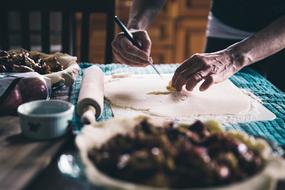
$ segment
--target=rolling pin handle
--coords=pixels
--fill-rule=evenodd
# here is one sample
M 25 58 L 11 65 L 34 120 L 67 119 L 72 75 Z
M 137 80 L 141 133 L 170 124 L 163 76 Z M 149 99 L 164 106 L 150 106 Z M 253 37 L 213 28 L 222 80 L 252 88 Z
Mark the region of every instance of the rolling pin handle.
M 96 113 L 96 109 L 91 105 L 86 106 L 83 110 L 83 114 L 81 116 L 81 121 L 82 123 L 87 125 L 96 123 L 96 119 L 95 115 Z

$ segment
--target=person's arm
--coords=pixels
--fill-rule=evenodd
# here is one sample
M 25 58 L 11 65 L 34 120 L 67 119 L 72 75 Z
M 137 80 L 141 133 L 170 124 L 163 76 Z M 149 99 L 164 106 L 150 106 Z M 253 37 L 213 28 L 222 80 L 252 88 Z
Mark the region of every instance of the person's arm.
M 186 85 L 186 89 L 191 91 L 200 81 L 204 79 L 204 81 L 200 87 L 200 90 L 206 90 L 213 84 L 223 81 L 237 72 L 244 67 L 254 63 L 276 53 L 285 48 L 285 16 L 283 16 L 262 30 L 252 36 L 232 45 L 225 49 L 217 52 L 209 53 L 202 53 L 193 55 L 192 57 L 184 61 L 182 65 L 177 69 L 173 77 L 172 82 L 173 85 L 179 92 L 185 84 Z
M 153 62 L 150 56 L 151 50 L 151 41 L 146 30 L 151 23 L 159 13 L 166 0 L 134 0 L 131 9 L 128 23 L 128 27 L 135 40 L 139 42 L 142 46 L 140 48 L 135 46 L 125 37 L 123 33 L 118 33 L 112 43 L 113 53 L 115 57 L 120 63 L 124 63 L 131 66 L 146 66 Z
M 259 32 L 252 36 L 228 48 L 235 53 L 235 56 L 240 57 L 244 57 L 245 60 L 248 60 L 243 64 L 248 65 L 249 65 L 265 58 L 276 53 L 284 48 L 285 48 L 285 16 L 283 16 Z
M 129 14 L 128 28 L 130 29 L 147 30 L 148 27 L 156 17 L 165 3 L 167 1 L 165 0 L 133 0 L 133 4 L 131 8 L 130 15 Z

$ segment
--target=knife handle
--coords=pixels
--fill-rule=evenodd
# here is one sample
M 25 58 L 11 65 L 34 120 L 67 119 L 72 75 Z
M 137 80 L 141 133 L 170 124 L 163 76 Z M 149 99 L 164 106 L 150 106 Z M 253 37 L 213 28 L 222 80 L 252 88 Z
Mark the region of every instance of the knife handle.
M 119 27 L 122 31 L 128 40 L 132 42 L 132 44 L 141 49 L 142 48 L 142 44 L 134 39 L 133 35 L 130 32 L 127 28 L 119 18 L 120 17 L 116 16 L 114 18 L 116 23 L 117 23 Z

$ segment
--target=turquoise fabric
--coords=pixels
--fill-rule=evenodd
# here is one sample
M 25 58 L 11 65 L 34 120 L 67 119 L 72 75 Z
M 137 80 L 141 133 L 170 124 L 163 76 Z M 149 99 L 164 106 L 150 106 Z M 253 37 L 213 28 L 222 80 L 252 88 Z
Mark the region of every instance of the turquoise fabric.
M 261 75 L 253 70 L 248 68 L 245 68 L 230 78 L 231 81 L 237 86 L 241 88 L 246 89 L 250 91 L 261 99 L 264 105 L 278 117 L 274 121 L 257 122 L 250 122 L 224 126 L 226 130 L 234 130 L 243 131 L 251 135 L 263 137 L 270 141 L 279 145 L 285 145 L 285 95 Z M 150 74 L 155 72 L 151 67 L 143 68 L 139 68 L 129 67 L 125 65 L 113 64 L 107 65 L 98 65 L 106 75 L 119 72 L 126 72 L 138 74 Z M 71 94 L 71 100 L 74 105 L 76 105 L 77 99 L 79 92 L 83 71 L 86 67 L 87 68 L 93 64 L 81 63 L 80 66 L 82 69 L 76 81 L 73 86 Z M 173 73 L 178 65 L 176 64 L 165 64 L 161 65 L 155 65 L 161 73 Z M 104 113 L 102 115 L 97 121 L 102 121 L 108 119 L 112 117 L 112 113 L 109 105 L 105 103 Z M 73 123 L 75 127 L 75 130 L 79 131 L 81 127 L 79 120 L 78 115 L 74 114 Z

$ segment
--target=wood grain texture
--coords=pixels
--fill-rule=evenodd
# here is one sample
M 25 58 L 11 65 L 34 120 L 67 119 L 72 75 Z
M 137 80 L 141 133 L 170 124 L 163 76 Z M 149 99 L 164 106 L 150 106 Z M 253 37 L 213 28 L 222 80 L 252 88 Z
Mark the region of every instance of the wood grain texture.
M 50 162 L 59 149 L 63 144 L 65 140 L 61 139 L 49 141 L 32 141 L 22 136 L 21 133 L 18 117 L 13 117 L 10 116 L 6 117 L 0 117 L 0 150 L 1 148 L 0 157 L 0 189 L 20 189 L 26 185 L 36 174 L 47 166 Z
M 110 63 L 112 60 L 112 50 L 111 45 L 114 35 L 114 24 L 113 20 L 115 12 L 115 0 L 106 0 L 102 1 L 98 0 L 74 0 L 68 1 L 64 0 L 50 1 L 26 0 L 10 0 L 5 2 L 5 6 L 0 6 L 0 48 L 7 50 L 11 47 L 11 43 L 9 39 L 12 35 L 9 31 L 9 18 L 8 12 L 12 12 L 16 13 L 21 12 L 21 28 L 17 31 L 20 35 L 22 40 L 21 48 L 30 49 L 33 44 L 31 44 L 30 35 L 31 29 L 29 26 L 29 21 L 30 13 L 35 12 L 41 13 L 41 44 L 43 52 L 48 53 L 51 51 L 50 46 L 54 44 L 52 38 L 54 34 L 50 31 L 53 20 L 50 20 L 49 15 L 55 12 L 61 13 L 63 22 L 61 27 L 62 37 L 60 42 L 56 42 L 56 44 L 61 45 L 63 52 L 73 55 L 76 51 L 76 44 L 79 44 L 82 48 L 81 56 L 75 55 L 82 58 L 81 62 L 84 61 L 90 62 L 89 57 L 89 51 L 94 52 L 93 48 L 90 51 L 89 40 L 90 42 L 89 35 L 90 28 L 89 19 L 91 14 L 96 13 L 107 15 L 106 36 L 104 39 L 106 46 L 103 48 L 105 53 L 105 63 Z M 74 15 L 78 13 L 83 14 L 84 22 L 81 26 L 85 27 L 82 30 L 82 38 L 77 39 L 76 33 L 77 25 Z M 96 43 L 102 39 L 96 40 L 93 41 Z M 81 39 L 82 41 L 76 42 Z
M 16 116 L 5 116 L 0 118 L 0 150 L 0 190 L 4 189 L 7 190 L 11 189 L 15 190 L 22 189 L 41 171 L 47 167 L 63 145 L 70 139 L 68 136 L 52 140 L 46 141 L 34 141 L 22 136 L 20 127 L 19 118 Z M 67 94 L 70 90 L 65 89 L 62 91 L 58 91 L 52 96 L 56 99 L 63 99 L 67 100 L 68 98 Z

